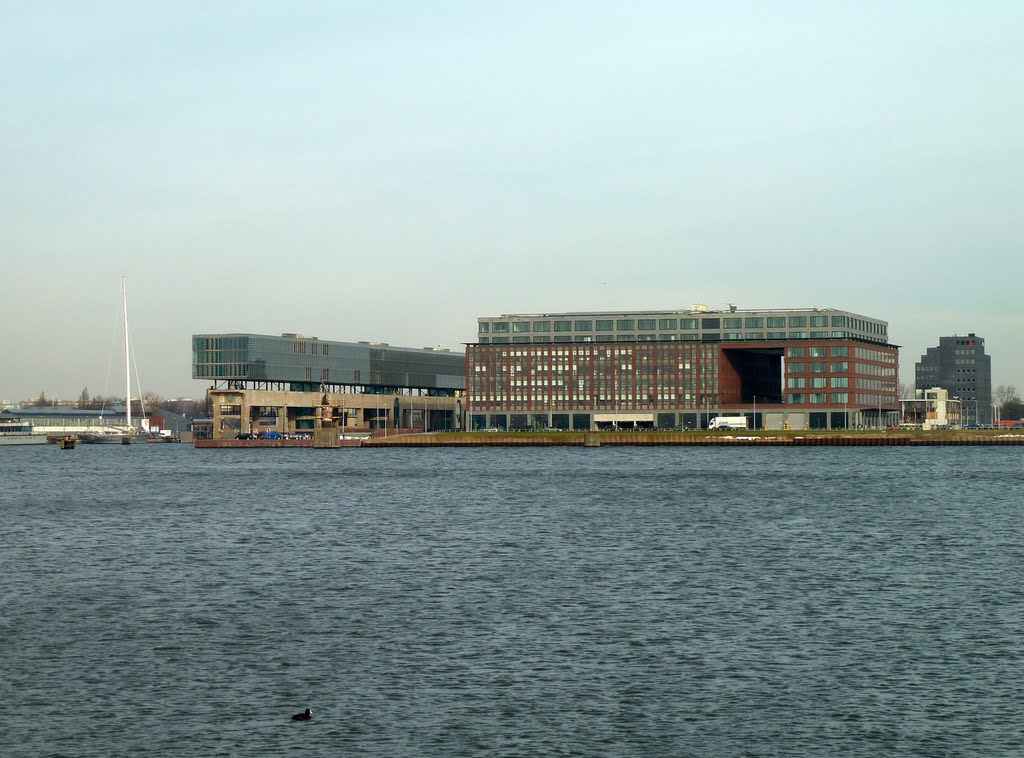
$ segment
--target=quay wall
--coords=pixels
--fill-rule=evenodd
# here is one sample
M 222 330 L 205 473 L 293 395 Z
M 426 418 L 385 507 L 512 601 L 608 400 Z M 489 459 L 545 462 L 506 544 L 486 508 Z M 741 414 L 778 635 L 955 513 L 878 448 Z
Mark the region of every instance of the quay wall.
M 833 432 L 817 434 L 797 434 L 783 435 L 768 433 L 761 434 L 727 435 L 716 433 L 624 432 L 574 433 L 482 433 L 416 435 L 392 439 L 376 439 L 363 441 L 363 447 L 480 446 L 514 447 L 527 446 L 584 446 L 588 447 L 617 446 L 639 447 L 646 446 L 758 447 L 775 446 L 797 447 L 814 446 L 989 446 L 1024 445 L 1024 434 L 1008 435 L 942 434 L 846 434 Z
M 736 435 L 718 433 L 654 432 L 515 432 L 475 433 L 442 433 L 375 436 L 363 439 L 340 439 L 337 446 L 370 448 L 393 447 L 556 447 L 560 446 L 591 447 L 699 446 L 704 447 L 759 447 L 856 446 L 860 447 L 897 446 L 1024 446 L 1024 434 L 955 432 L 863 433 L 826 432 L 820 433 L 752 433 Z M 246 440 L 195 440 L 194 447 L 198 449 L 255 448 L 312 448 L 316 446 L 312 439 Z

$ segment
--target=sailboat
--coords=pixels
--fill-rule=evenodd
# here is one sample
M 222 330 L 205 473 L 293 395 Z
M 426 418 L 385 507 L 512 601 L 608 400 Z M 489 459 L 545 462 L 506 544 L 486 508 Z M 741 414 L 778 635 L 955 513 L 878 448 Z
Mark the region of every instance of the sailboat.
M 110 428 L 100 432 L 82 434 L 82 442 L 93 443 L 129 444 L 146 440 L 146 435 L 139 432 L 133 427 L 131 405 L 130 348 L 125 277 L 122 277 L 122 295 L 125 363 L 126 411 L 126 420 L 124 428 Z

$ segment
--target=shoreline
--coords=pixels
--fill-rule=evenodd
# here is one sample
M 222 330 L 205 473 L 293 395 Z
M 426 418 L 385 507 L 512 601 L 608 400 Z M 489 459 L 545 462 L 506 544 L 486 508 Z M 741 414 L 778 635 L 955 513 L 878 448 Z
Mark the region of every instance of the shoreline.
M 1024 432 L 1011 432 L 1000 430 L 958 431 L 937 430 L 933 431 L 880 431 L 858 432 L 836 431 L 789 431 L 785 432 L 749 431 L 737 434 L 724 432 L 666 432 L 662 431 L 618 432 L 446 432 L 377 436 L 365 439 L 342 439 L 328 448 L 441 447 L 637 447 L 655 446 L 746 447 L 869 446 L 1005 446 L 1024 445 Z M 315 448 L 314 440 L 196 440 L 193 447 L 200 449 L 276 448 Z

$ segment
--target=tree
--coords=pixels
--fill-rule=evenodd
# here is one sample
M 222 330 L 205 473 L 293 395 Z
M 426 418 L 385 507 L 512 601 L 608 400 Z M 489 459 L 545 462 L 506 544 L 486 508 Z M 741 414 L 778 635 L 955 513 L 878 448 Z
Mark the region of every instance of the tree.
M 48 406 L 50 402 L 46 396 L 45 391 L 41 391 L 37 399 L 36 399 L 30 403 L 30 407 L 43 407 Z
M 81 409 L 89 407 L 90 402 L 90 398 L 89 393 L 87 388 L 83 388 L 78 401 L 77 407 Z
M 999 385 L 993 391 L 993 405 L 998 411 L 999 418 L 1009 420 L 1024 418 L 1024 407 L 1015 385 Z
M 1024 420 L 1024 402 L 1018 397 L 1014 397 L 1003 404 L 1000 409 L 1000 418 L 1003 420 Z
M 1008 402 L 1015 400 L 1021 401 L 1016 388 L 1014 385 L 998 385 L 993 391 L 993 404 L 997 407 L 1002 407 Z

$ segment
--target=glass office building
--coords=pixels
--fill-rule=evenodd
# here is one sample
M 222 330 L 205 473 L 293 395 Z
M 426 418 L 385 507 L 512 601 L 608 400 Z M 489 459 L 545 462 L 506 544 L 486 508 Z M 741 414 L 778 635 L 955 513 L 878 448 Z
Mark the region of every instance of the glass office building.
M 279 337 L 253 334 L 193 334 L 193 378 L 210 380 L 216 388 L 271 387 L 303 391 L 323 388 L 374 393 L 420 390 L 439 395 L 453 394 L 464 389 L 464 355 L 437 348 L 412 348 L 394 347 L 385 343 L 328 341 L 296 334 L 285 334 Z

